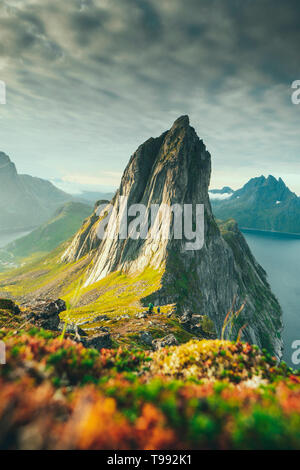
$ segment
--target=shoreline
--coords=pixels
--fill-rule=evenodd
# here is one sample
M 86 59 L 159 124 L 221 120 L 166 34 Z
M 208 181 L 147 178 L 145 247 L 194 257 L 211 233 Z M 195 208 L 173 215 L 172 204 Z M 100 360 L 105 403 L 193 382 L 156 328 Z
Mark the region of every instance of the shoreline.
M 281 237 L 280 236 L 293 239 L 300 239 L 300 234 L 287 232 L 271 231 L 269 230 L 255 229 L 240 227 L 241 232 L 244 233 L 254 234 L 256 233 L 261 235 L 272 236 L 272 235 L 276 237 L 277 236 Z

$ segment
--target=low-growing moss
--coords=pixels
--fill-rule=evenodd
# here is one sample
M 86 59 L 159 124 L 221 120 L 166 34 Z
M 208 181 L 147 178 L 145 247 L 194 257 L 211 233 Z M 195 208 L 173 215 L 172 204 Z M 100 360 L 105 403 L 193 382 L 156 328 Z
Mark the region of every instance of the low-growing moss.
M 51 338 L 42 330 L 12 332 L 7 328 L 2 330 L 7 352 L 7 364 L 0 367 L 0 449 L 9 440 L 10 448 L 22 448 L 22 437 L 27 429 L 38 429 L 39 433 L 29 433 L 31 447 L 45 449 L 59 448 L 86 449 L 158 449 L 300 449 L 300 372 L 292 372 L 285 364 L 280 365 L 268 354 L 263 355 L 256 348 L 244 343 L 237 343 L 226 341 L 193 341 L 185 345 L 165 349 L 154 354 L 138 349 L 92 350 L 67 339 Z M 11 402 L 15 406 L 11 414 Z

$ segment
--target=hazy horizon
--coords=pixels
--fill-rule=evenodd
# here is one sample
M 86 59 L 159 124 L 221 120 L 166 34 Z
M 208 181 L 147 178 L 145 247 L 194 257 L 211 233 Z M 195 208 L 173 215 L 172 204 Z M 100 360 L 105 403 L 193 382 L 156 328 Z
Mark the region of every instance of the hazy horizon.
M 76 185 L 76 181 L 72 182 L 65 182 L 61 180 L 56 179 L 52 179 L 51 182 L 58 188 L 75 196 L 90 192 L 91 193 L 95 192 L 104 193 L 113 193 L 118 190 L 119 185 L 113 186 L 109 186 L 93 185 L 92 183 L 86 184 L 83 183 Z M 250 179 L 263 176 L 266 178 L 271 174 L 267 174 L 263 175 L 255 175 L 251 177 L 241 184 L 234 187 L 226 184 L 220 187 L 215 187 L 210 184 L 209 190 L 220 190 L 225 187 L 229 187 L 234 190 L 237 190 L 243 187 Z M 29 176 L 38 177 L 40 176 L 32 174 Z M 21 174 L 23 173 L 18 172 L 18 168 L 16 168 L 18 173 Z M 276 179 L 280 178 L 279 175 Z M 120 181 L 122 176 L 120 175 Z M 299 194 L 296 193 L 299 198 Z M 286 183 L 286 181 L 283 182 Z

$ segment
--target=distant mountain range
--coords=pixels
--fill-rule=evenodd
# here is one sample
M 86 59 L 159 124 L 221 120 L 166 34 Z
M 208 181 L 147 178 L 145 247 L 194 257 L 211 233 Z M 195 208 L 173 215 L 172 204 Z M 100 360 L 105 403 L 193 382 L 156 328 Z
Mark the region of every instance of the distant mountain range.
M 69 194 L 61 190 L 47 180 L 27 175 L 18 174 L 15 164 L 10 160 L 9 156 L 0 151 L 0 234 L 6 232 L 12 232 L 25 231 L 33 229 L 48 221 L 63 204 L 72 201 L 79 202 L 93 206 L 97 200 L 111 199 L 114 193 L 106 193 L 85 191 L 80 194 L 76 195 Z
M 57 188 L 49 181 L 27 175 L 22 175 L 18 174 L 15 165 L 5 153 L 0 152 L 0 232 L 5 232 L 22 230 L 26 230 L 35 227 L 48 220 L 61 205 L 73 198 L 70 195 Z
M 251 229 L 289 233 L 300 234 L 300 198 L 288 188 L 281 178 L 277 179 L 271 175 L 267 177 L 263 176 L 253 178 L 239 190 L 234 191 L 230 188 L 226 187 L 221 190 L 210 190 L 210 198 L 214 214 L 218 219 L 225 220 L 233 217 L 238 223 L 240 228 L 245 229 Z

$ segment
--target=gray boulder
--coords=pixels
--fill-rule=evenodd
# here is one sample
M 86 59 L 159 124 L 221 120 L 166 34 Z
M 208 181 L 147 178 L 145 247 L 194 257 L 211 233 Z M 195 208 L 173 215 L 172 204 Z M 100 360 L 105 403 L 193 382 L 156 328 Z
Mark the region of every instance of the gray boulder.
M 87 348 L 91 348 L 95 349 L 100 350 L 104 348 L 108 348 L 108 349 L 112 347 L 111 337 L 109 332 L 105 331 L 103 331 L 96 334 L 96 335 L 85 338 L 81 338 L 81 341 L 83 345 Z
M 67 324 L 65 327 L 65 322 L 60 322 L 59 327 L 58 325 L 58 330 L 63 331 L 64 331 L 65 328 L 65 333 L 68 334 L 77 336 L 81 337 L 82 336 L 87 336 L 87 333 L 76 324 L 72 322 Z
M 138 319 L 140 319 L 147 318 L 147 314 L 143 312 L 137 314 L 134 316 Z
M 176 338 L 173 334 L 170 334 L 162 338 L 156 339 L 153 342 L 153 348 L 156 350 L 166 347 L 173 346 L 175 346 L 179 344 Z
M 142 343 L 143 343 L 148 346 L 152 347 L 153 342 L 153 338 L 151 334 L 152 333 L 146 332 L 148 331 L 144 331 L 140 333 L 139 337 Z
M 65 302 L 61 299 L 55 300 L 39 300 L 30 305 L 28 309 L 29 313 L 26 317 L 29 321 L 33 323 L 37 326 L 41 328 L 57 331 L 60 323 L 60 319 L 59 314 L 66 310 L 66 306 Z

